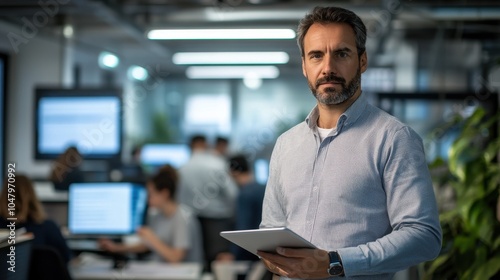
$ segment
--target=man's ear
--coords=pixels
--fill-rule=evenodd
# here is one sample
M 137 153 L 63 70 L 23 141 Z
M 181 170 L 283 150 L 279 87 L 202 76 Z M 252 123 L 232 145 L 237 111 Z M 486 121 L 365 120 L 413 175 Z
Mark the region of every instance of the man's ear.
M 367 52 L 365 50 L 364 53 L 361 55 L 360 60 L 360 67 L 361 73 L 364 73 L 366 70 L 368 66 Z

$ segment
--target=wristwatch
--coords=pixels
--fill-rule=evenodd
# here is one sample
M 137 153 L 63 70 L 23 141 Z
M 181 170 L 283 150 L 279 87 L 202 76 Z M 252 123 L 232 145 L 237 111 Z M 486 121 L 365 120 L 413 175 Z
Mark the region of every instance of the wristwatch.
M 342 276 L 344 275 L 344 271 L 341 259 L 339 255 L 336 251 L 330 251 L 329 253 L 328 251 L 330 263 L 327 272 L 328 272 L 330 276 Z

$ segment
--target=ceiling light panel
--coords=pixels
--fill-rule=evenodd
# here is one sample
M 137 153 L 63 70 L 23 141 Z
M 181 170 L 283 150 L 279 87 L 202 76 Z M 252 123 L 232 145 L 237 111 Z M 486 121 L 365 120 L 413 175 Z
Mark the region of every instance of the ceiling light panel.
M 285 52 L 181 52 L 173 55 L 172 59 L 174 64 L 181 65 L 192 65 L 237 64 L 286 64 L 289 60 L 289 55 Z
M 279 69 L 275 66 L 191 66 L 186 69 L 186 76 L 191 79 L 242 79 L 250 76 L 255 78 L 268 79 L 276 79 L 279 75 Z
M 236 39 L 294 39 L 296 34 L 294 30 L 290 29 L 156 29 L 148 32 L 147 38 L 157 40 L 213 40 Z

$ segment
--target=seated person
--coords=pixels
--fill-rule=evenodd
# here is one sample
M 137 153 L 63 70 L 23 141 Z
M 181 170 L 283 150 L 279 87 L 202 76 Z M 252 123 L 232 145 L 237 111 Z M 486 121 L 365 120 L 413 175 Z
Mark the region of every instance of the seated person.
M 132 149 L 131 154 L 131 160 L 124 162 L 120 159 L 114 159 L 109 161 L 110 165 L 110 172 L 109 176 L 111 181 L 127 182 L 131 182 L 141 184 L 145 184 L 146 180 L 146 176 L 142 166 L 141 165 L 141 146 L 137 146 Z
M 54 189 L 57 191 L 68 191 L 70 183 L 84 182 L 84 175 L 80 168 L 83 162 L 83 158 L 76 147 L 72 146 L 67 148 L 64 153 L 59 156 L 53 163 L 50 175 L 50 180 L 54 185 Z
M 34 236 L 33 245 L 45 245 L 53 247 L 58 252 L 65 263 L 68 263 L 72 257 L 71 252 L 58 226 L 51 220 L 46 218 L 46 215 L 41 203 L 36 196 L 32 181 L 27 176 L 17 173 L 15 177 L 14 187 L 15 191 L 15 206 L 16 228 L 25 228 L 27 232 L 31 232 Z M 8 205 L 11 201 L 8 200 L 8 182 L 6 177 L 3 184 L 0 195 L 0 228 L 6 228 L 10 221 L 6 219 L 13 216 L 9 215 Z
M 144 253 L 150 251 L 153 253 L 151 259 L 174 263 L 183 262 L 203 262 L 203 255 L 201 233 L 197 219 L 187 207 L 176 202 L 175 198 L 178 180 L 178 175 L 175 169 L 168 165 L 160 169 L 156 175 L 149 179 L 147 183 L 149 207 L 158 210 L 156 214 L 151 214 L 148 218 L 148 226 L 141 227 L 137 231 L 137 235 L 141 238 L 142 242 L 138 244 L 129 244 L 117 243 L 109 239 L 100 239 L 99 242 L 101 248 L 106 251 L 114 253 Z

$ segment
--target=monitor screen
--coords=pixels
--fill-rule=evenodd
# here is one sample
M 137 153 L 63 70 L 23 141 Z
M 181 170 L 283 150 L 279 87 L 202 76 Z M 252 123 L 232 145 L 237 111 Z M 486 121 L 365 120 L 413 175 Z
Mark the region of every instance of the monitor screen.
M 121 100 L 120 91 L 111 89 L 77 89 L 73 90 L 67 89 L 36 89 L 35 119 L 35 151 L 37 159 L 52 159 L 63 153 L 69 146 L 75 146 L 86 159 L 97 159 L 118 157 L 121 153 L 122 133 Z
M 147 191 L 145 187 L 141 185 L 130 183 L 125 183 L 111 182 L 109 183 L 75 183 L 70 185 L 68 201 L 68 227 L 70 234 L 77 235 L 122 235 L 133 234 L 139 226 L 143 225 L 147 207 Z
M 269 173 L 269 160 L 268 160 L 260 158 L 255 160 L 254 165 L 254 174 L 256 182 L 263 185 L 266 185 L 268 179 Z
M 145 166 L 154 167 L 161 166 L 167 164 L 171 164 L 174 168 L 178 168 L 185 164 L 190 158 L 190 151 L 188 146 L 184 144 L 147 144 L 142 147 L 141 152 L 141 164 Z

